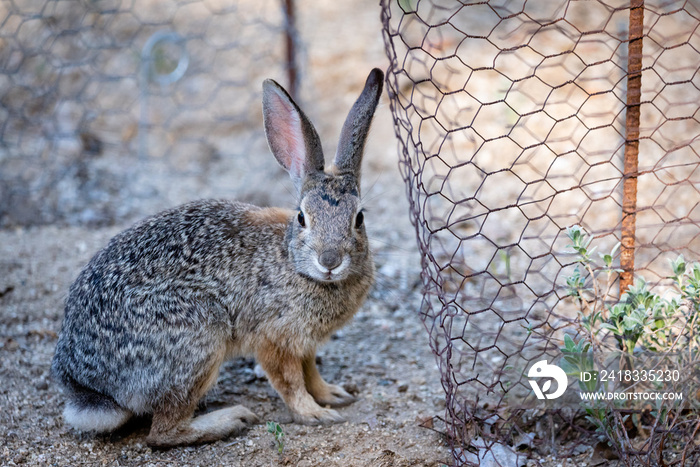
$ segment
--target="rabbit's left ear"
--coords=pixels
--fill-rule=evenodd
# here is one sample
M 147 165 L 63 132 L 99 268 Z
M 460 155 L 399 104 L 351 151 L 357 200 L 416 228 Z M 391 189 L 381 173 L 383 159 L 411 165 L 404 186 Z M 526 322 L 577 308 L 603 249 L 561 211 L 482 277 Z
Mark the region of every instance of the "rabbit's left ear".
M 375 68 L 370 73 L 366 81 L 364 89 L 350 111 L 343 126 L 335 159 L 335 165 L 338 174 L 351 174 L 357 177 L 359 183 L 361 164 L 366 138 L 370 128 L 373 116 L 382 92 L 384 73 L 379 69 Z
M 307 176 L 324 170 L 324 158 L 319 137 L 314 127 L 306 116 L 283 88 L 276 81 L 268 79 L 263 82 L 263 112 L 265 133 L 271 150 L 278 161 L 289 173 L 299 191 L 304 180 Z

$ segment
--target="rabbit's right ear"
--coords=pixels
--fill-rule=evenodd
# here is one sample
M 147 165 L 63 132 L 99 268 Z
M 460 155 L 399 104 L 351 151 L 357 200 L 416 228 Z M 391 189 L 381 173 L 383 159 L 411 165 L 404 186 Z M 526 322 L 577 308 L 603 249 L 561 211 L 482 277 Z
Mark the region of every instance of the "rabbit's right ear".
M 359 182 L 361 164 L 365 143 L 376 108 L 382 92 L 384 75 L 380 69 L 375 68 L 370 73 L 366 81 L 365 86 L 361 94 L 354 104 L 349 113 L 342 128 L 335 160 L 336 171 L 340 174 L 353 174 Z
M 325 163 L 319 136 L 309 120 L 284 89 L 274 80 L 268 79 L 263 82 L 263 115 L 265 132 L 270 149 L 277 160 L 289 173 L 296 186 L 299 190 L 306 175 L 316 172 L 323 172 Z

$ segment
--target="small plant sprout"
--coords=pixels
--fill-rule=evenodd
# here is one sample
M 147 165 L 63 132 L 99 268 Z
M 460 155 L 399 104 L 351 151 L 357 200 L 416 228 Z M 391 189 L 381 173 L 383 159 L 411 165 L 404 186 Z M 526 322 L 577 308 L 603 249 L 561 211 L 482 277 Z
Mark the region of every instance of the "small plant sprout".
M 282 454 L 284 447 L 284 433 L 282 427 L 276 422 L 266 421 L 267 432 L 272 434 L 274 438 L 274 442 L 277 447 L 278 453 Z
M 605 265 L 596 271 L 596 265 L 592 255 L 595 251 L 596 247 L 591 248 L 592 239 L 579 225 L 567 228 L 566 232 L 571 243 L 569 247 L 577 253 L 576 266 L 572 274 L 566 278 L 566 283 L 568 295 L 575 299 L 579 304 L 581 309 L 579 313 L 580 324 L 587 333 L 589 342 L 595 348 L 597 335 L 602 329 L 599 325 L 607 320 L 605 303 L 610 300 L 611 290 L 616 276 L 622 270 L 613 268 L 613 261 L 616 253 L 620 246 L 619 241 L 609 253 L 599 255 Z M 598 278 L 599 273 L 605 273 L 605 281 L 601 284 Z M 590 287 L 586 286 L 588 280 Z

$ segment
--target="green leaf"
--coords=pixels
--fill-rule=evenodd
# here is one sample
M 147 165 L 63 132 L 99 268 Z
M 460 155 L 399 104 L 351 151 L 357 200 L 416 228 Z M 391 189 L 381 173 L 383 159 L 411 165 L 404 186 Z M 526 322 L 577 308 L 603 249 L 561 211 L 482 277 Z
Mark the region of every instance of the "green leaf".
M 634 331 L 637 326 L 642 326 L 644 325 L 643 321 L 639 319 L 639 317 L 631 315 L 630 316 L 626 316 L 624 317 L 622 323 L 623 321 L 624 329 L 627 331 Z
M 566 233 L 569 238 L 570 239 L 574 242 L 577 242 L 578 239 L 580 239 L 581 233 L 581 227 L 577 225 L 572 225 L 574 226 L 568 227 L 566 229 Z
M 614 256 L 619 248 L 620 248 L 621 244 L 621 242 L 617 242 L 615 246 L 612 249 L 610 253 L 611 256 Z
M 672 270 L 675 276 L 682 276 L 686 271 L 686 264 L 683 255 L 679 255 L 675 260 L 670 260 Z
M 602 328 L 610 330 L 613 334 L 618 335 L 620 335 L 624 332 L 616 326 L 613 325 L 608 323 L 602 323 L 601 326 Z
M 564 338 L 564 342 L 566 350 L 570 351 L 574 351 L 576 349 L 576 345 L 574 341 L 569 334 L 565 334 Z
M 564 356 L 564 358 L 565 362 L 563 362 L 560 363 L 560 367 L 564 368 L 563 367 L 562 365 L 566 362 L 574 366 L 577 366 L 579 363 L 579 359 L 575 357 L 569 356 Z

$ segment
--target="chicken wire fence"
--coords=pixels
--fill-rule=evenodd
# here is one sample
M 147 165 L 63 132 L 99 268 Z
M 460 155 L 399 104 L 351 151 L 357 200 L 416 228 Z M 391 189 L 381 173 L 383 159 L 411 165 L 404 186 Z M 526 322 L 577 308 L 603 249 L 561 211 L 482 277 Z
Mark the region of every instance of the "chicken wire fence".
M 382 0 L 383 35 L 390 62 L 387 82 L 400 156 L 400 163 L 422 259 L 425 295 L 421 312 L 440 368 L 447 398 L 445 422 L 455 464 L 521 465 L 528 452 L 518 455 L 518 448 L 531 448 L 549 438 L 563 445 L 583 423 L 578 405 L 546 411 L 549 434 L 542 435 L 540 411 L 521 404 L 532 391 L 525 369 L 543 359 L 551 361 L 560 355 L 565 333 L 576 334 L 581 325 L 576 304 L 567 298 L 566 279 L 577 272 L 566 228 L 577 224 L 592 235 L 600 251 L 611 251 L 616 242 L 615 267 L 622 270 L 613 290 L 626 290 L 638 275 L 663 288 L 670 274 L 669 261 L 681 254 L 696 261 L 700 258 L 700 70 L 700 3 L 689 1 L 552 1 L 506 0 L 486 1 Z M 615 412 L 609 437 L 622 461 L 654 465 L 698 462 L 698 448 L 693 440 L 699 425 L 696 411 L 686 420 L 647 407 L 640 411 Z M 646 435 L 633 439 L 627 428 L 635 419 Z M 692 393 L 686 410 L 697 408 L 696 393 Z M 685 369 L 697 372 L 697 361 Z
M 55 223 L 101 224 L 182 202 L 195 191 L 200 196 L 241 192 L 234 175 L 221 187 L 209 174 L 249 170 L 262 158 L 238 156 L 266 150 L 260 123 L 259 106 L 262 79 L 272 77 L 286 84 L 292 93 L 296 93 L 299 42 L 295 31 L 293 0 L 156 0 L 145 2 L 118 0 L 5 0 L 0 5 L 0 227 Z M 164 205 L 150 206 L 157 191 Z

